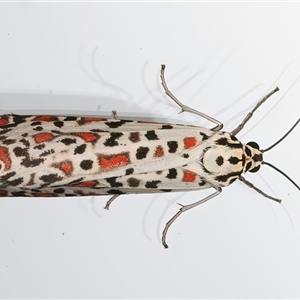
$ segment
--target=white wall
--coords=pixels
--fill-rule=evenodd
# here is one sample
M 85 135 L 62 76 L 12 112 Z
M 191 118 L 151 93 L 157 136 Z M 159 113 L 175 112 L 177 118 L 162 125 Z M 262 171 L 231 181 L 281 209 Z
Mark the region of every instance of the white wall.
M 163 93 L 159 80 L 159 68 L 162 63 L 167 65 L 166 76 L 170 88 L 183 102 L 224 122 L 226 130 L 231 131 L 255 103 L 272 88 L 278 85 L 281 91 L 259 110 L 253 119 L 238 136 L 244 143 L 254 139 L 264 149 L 282 136 L 299 117 L 300 101 L 300 81 L 295 81 L 300 74 L 299 3 L 20 3 L 0 3 L 0 107 L 3 113 L 12 112 L 22 114 L 46 113 L 75 115 L 88 114 L 109 116 L 112 109 L 117 109 L 120 117 L 161 118 L 166 121 L 187 122 L 204 126 L 212 126 L 199 118 L 186 114 L 177 115 L 178 109 Z M 182 215 L 170 229 L 168 239 L 170 249 L 164 250 L 160 243 L 160 234 L 165 222 L 179 209 L 175 202 L 193 203 L 212 191 L 180 194 L 124 196 L 116 200 L 109 211 L 102 210 L 108 197 L 61 199 L 0 198 L 0 298 L 7 298 L 224 298 L 300 298 L 300 292 L 300 195 L 298 190 L 279 174 L 264 166 L 259 173 L 246 176 L 264 191 L 283 199 L 282 206 L 265 198 L 239 183 L 226 188 L 220 196 Z M 299 126 L 282 144 L 265 155 L 265 159 L 286 171 L 299 185 Z M 166 205 L 170 208 L 163 214 Z M 241 102 L 233 103 L 241 97 Z

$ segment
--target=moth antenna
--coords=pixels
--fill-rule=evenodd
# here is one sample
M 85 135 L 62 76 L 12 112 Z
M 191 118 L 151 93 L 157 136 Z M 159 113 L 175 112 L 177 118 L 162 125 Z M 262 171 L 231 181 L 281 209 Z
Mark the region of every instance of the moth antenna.
M 299 123 L 300 121 L 300 117 L 293 126 L 276 142 L 272 145 L 267 148 L 268 149 L 261 150 L 262 153 L 266 152 L 272 149 L 273 148 L 286 138 L 294 129 Z M 281 174 L 286 178 L 299 190 L 300 190 L 300 189 L 299 185 L 294 182 L 296 181 L 294 181 L 285 173 L 270 163 L 264 161 L 261 163 L 267 165 L 270 167 L 274 169 Z
M 233 130 L 231 132 L 232 135 L 236 135 L 238 133 L 243 129 L 245 125 L 251 118 L 256 110 L 269 98 L 275 93 L 279 91 L 279 89 L 277 86 L 274 90 L 269 93 L 258 102 L 253 109 L 249 112 L 241 123 Z
M 261 163 L 269 166 L 274 169 L 281 174 L 286 178 L 299 190 L 300 190 L 300 186 L 294 181 L 286 174 L 284 172 L 273 165 L 267 162 L 264 161 Z
M 291 130 L 288 130 L 288 132 L 276 142 L 272 145 L 267 148 L 268 149 L 261 150 L 261 152 L 266 152 L 270 150 L 278 144 L 288 136 L 298 124 L 300 121 L 300 117 L 295 124 L 289 129 Z

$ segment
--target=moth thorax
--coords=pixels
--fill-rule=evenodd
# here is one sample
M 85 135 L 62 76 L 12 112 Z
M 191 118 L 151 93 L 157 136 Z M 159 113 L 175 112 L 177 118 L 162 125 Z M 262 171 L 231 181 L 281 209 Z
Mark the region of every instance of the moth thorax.
M 244 171 L 244 173 L 248 171 L 251 172 L 257 172 L 260 168 L 260 166 L 263 160 L 263 156 L 261 151 L 259 150 L 259 146 L 257 143 L 253 142 L 250 142 L 245 145 L 244 144 L 245 161 L 243 173 Z
M 232 148 L 225 146 L 217 145 L 212 147 L 207 148 L 201 160 L 204 168 L 209 172 L 218 175 L 222 175 L 234 173 L 242 173 L 244 164 L 243 163 L 244 152 L 242 148 Z

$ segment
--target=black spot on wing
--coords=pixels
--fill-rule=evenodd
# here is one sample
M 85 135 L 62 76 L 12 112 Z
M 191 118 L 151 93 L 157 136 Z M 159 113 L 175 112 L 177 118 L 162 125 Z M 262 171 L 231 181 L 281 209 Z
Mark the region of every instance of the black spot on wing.
M 162 125 L 161 129 L 173 129 L 173 126 L 169 124 L 166 124 Z
M 73 186 L 71 185 L 77 184 L 83 181 L 84 179 L 84 177 L 82 177 L 77 179 L 76 179 L 72 181 L 67 185 L 69 186 Z
M 93 163 L 93 161 L 91 160 L 82 160 L 80 163 L 80 167 L 84 170 L 88 170 L 92 169 Z
M 141 180 L 138 179 L 133 177 L 130 177 L 127 181 L 128 185 L 133 188 L 137 188 L 140 184 Z
M 13 115 L 13 121 L 15 124 L 16 125 L 26 122 L 26 120 L 29 116 Z
M 130 175 L 134 173 L 134 169 L 132 168 L 128 168 L 127 170 L 126 168 L 125 175 Z
M 33 147 L 34 149 L 43 150 L 41 149 L 45 148 L 45 144 L 39 144 Z
M 12 196 L 15 197 L 28 197 L 28 193 L 27 195 L 25 191 L 19 191 L 17 192 L 12 192 Z
M 131 132 L 129 136 L 129 140 L 134 143 L 139 142 L 140 140 L 140 133 L 138 132 Z
M 59 135 L 63 135 L 65 133 L 58 130 L 51 130 L 51 134 L 52 133 Z
M 23 138 L 24 139 L 20 139 L 19 142 L 23 144 L 24 146 L 29 147 L 30 145 L 29 141 Z
M 27 156 L 23 159 L 22 160 L 21 165 L 25 166 L 26 168 L 35 167 L 39 165 L 44 162 L 45 159 L 41 158 L 38 158 L 34 159 L 28 156 Z
M 67 146 L 72 144 L 76 144 L 76 139 L 74 138 L 64 138 L 59 141 Z
M 60 176 L 57 175 L 59 174 L 51 174 L 47 175 L 43 175 L 39 177 L 40 180 L 44 182 L 44 183 L 48 185 L 53 183 L 56 182 L 63 180 L 64 178 Z
M 16 142 L 16 140 L 14 139 L 6 139 L 1 143 L 6 145 L 15 144 Z
M 202 140 L 207 140 L 208 138 L 208 137 L 205 133 L 201 132 L 199 132 L 202 137 Z
M 112 132 L 111 134 L 110 132 L 110 137 L 103 143 L 105 146 L 110 147 L 118 146 L 119 144 L 117 140 L 118 139 L 123 135 L 123 133 L 117 132 Z
M 40 121 L 33 121 L 33 123 L 32 121 L 30 125 L 33 127 L 34 126 L 38 126 L 42 124 Z
M 154 130 L 149 130 L 151 131 L 147 131 L 147 134 L 146 132 L 145 137 L 149 140 L 158 140 L 158 136 L 156 134 Z
M 199 187 L 200 186 L 202 186 L 206 185 L 206 181 L 203 179 L 202 178 L 200 182 L 198 182 Z
M 0 177 L 0 181 L 2 185 L 3 184 L 7 182 L 9 178 L 16 175 L 16 172 L 10 172 Z
M 34 127 L 33 130 L 38 131 L 39 131 L 39 132 L 44 130 L 42 126 L 36 126 L 38 127 Z
M 167 144 L 169 148 L 168 152 L 171 153 L 176 153 L 178 146 L 178 145 L 177 141 L 171 141 L 167 142 Z
M 139 160 L 146 158 L 147 154 L 148 153 L 150 149 L 147 147 L 139 147 L 136 152 L 136 158 Z
M 130 120 L 120 120 L 116 121 L 108 121 L 104 123 L 110 128 L 116 128 L 120 127 L 124 124 L 125 124 L 133 121 Z
M 153 180 L 151 181 L 147 181 L 145 185 L 146 188 L 153 189 L 157 189 L 158 187 L 157 185 L 162 182 L 159 180 Z
M 100 133 L 98 132 L 103 133 L 109 133 L 109 130 L 97 129 L 90 129 L 90 132 Z
M 79 154 L 83 154 L 85 152 L 87 145 L 85 144 L 81 144 L 83 145 L 77 146 L 74 150 L 74 155 Z
M 122 187 L 123 185 L 122 183 L 118 182 L 116 182 L 117 177 L 112 177 L 105 179 L 110 185 L 112 187 Z
M 10 129 L 4 129 L 6 130 L 2 130 L 0 131 L 0 135 L 4 135 L 10 132 L 12 130 Z M 2 126 L 0 127 L 3 128 L 4 126 Z M 7 126 L 9 125 L 4 125 Z
M 64 122 L 60 121 L 57 121 L 53 122 L 54 126 L 59 127 L 60 128 L 64 126 Z
M 39 157 L 43 157 L 48 156 L 55 153 L 54 149 L 50 149 L 46 151 L 45 151 L 39 155 L 41 156 Z
M 167 175 L 165 176 L 170 179 L 175 179 L 177 176 L 177 170 L 174 168 L 170 169 L 169 170 L 169 171 Z
M 66 116 L 64 119 L 64 121 L 76 121 L 78 118 L 79 117 L 71 116 Z
M 119 190 L 113 189 L 111 189 L 107 191 L 107 194 L 117 194 L 115 195 L 121 194 L 125 194 L 125 193 Z

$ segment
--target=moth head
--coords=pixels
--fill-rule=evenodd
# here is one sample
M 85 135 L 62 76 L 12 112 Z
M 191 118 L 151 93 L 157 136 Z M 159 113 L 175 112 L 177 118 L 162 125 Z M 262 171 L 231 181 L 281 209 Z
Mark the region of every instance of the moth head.
M 246 161 L 244 169 L 244 172 L 248 171 L 251 172 L 257 172 L 262 164 L 269 166 L 274 169 L 285 177 L 300 191 L 300 186 L 294 181 L 286 174 L 284 172 L 273 165 L 263 160 L 263 156 L 262 154 L 270 150 L 276 146 L 288 136 L 298 124 L 300 121 L 300 117 L 293 126 L 289 129 L 287 133 L 282 136 L 279 140 L 267 148 L 265 149 L 259 149 L 258 144 L 254 142 L 250 142 L 244 145 L 244 150 Z M 256 187 L 250 182 L 246 180 L 243 176 L 239 176 L 239 179 L 251 188 L 255 189 L 258 192 L 266 197 L 281 203 L 281 200 L 268 195 L 261 190 Z
M 245 161 L 243 173 L 247 172 L 248 171 L 253 173 L 258 171 L 263 161 L 263 157 L 262 152 L 259 148 L 259 145 L 255 142 L 248 142 L 245 146 L 244 144 L 244 149 Z

